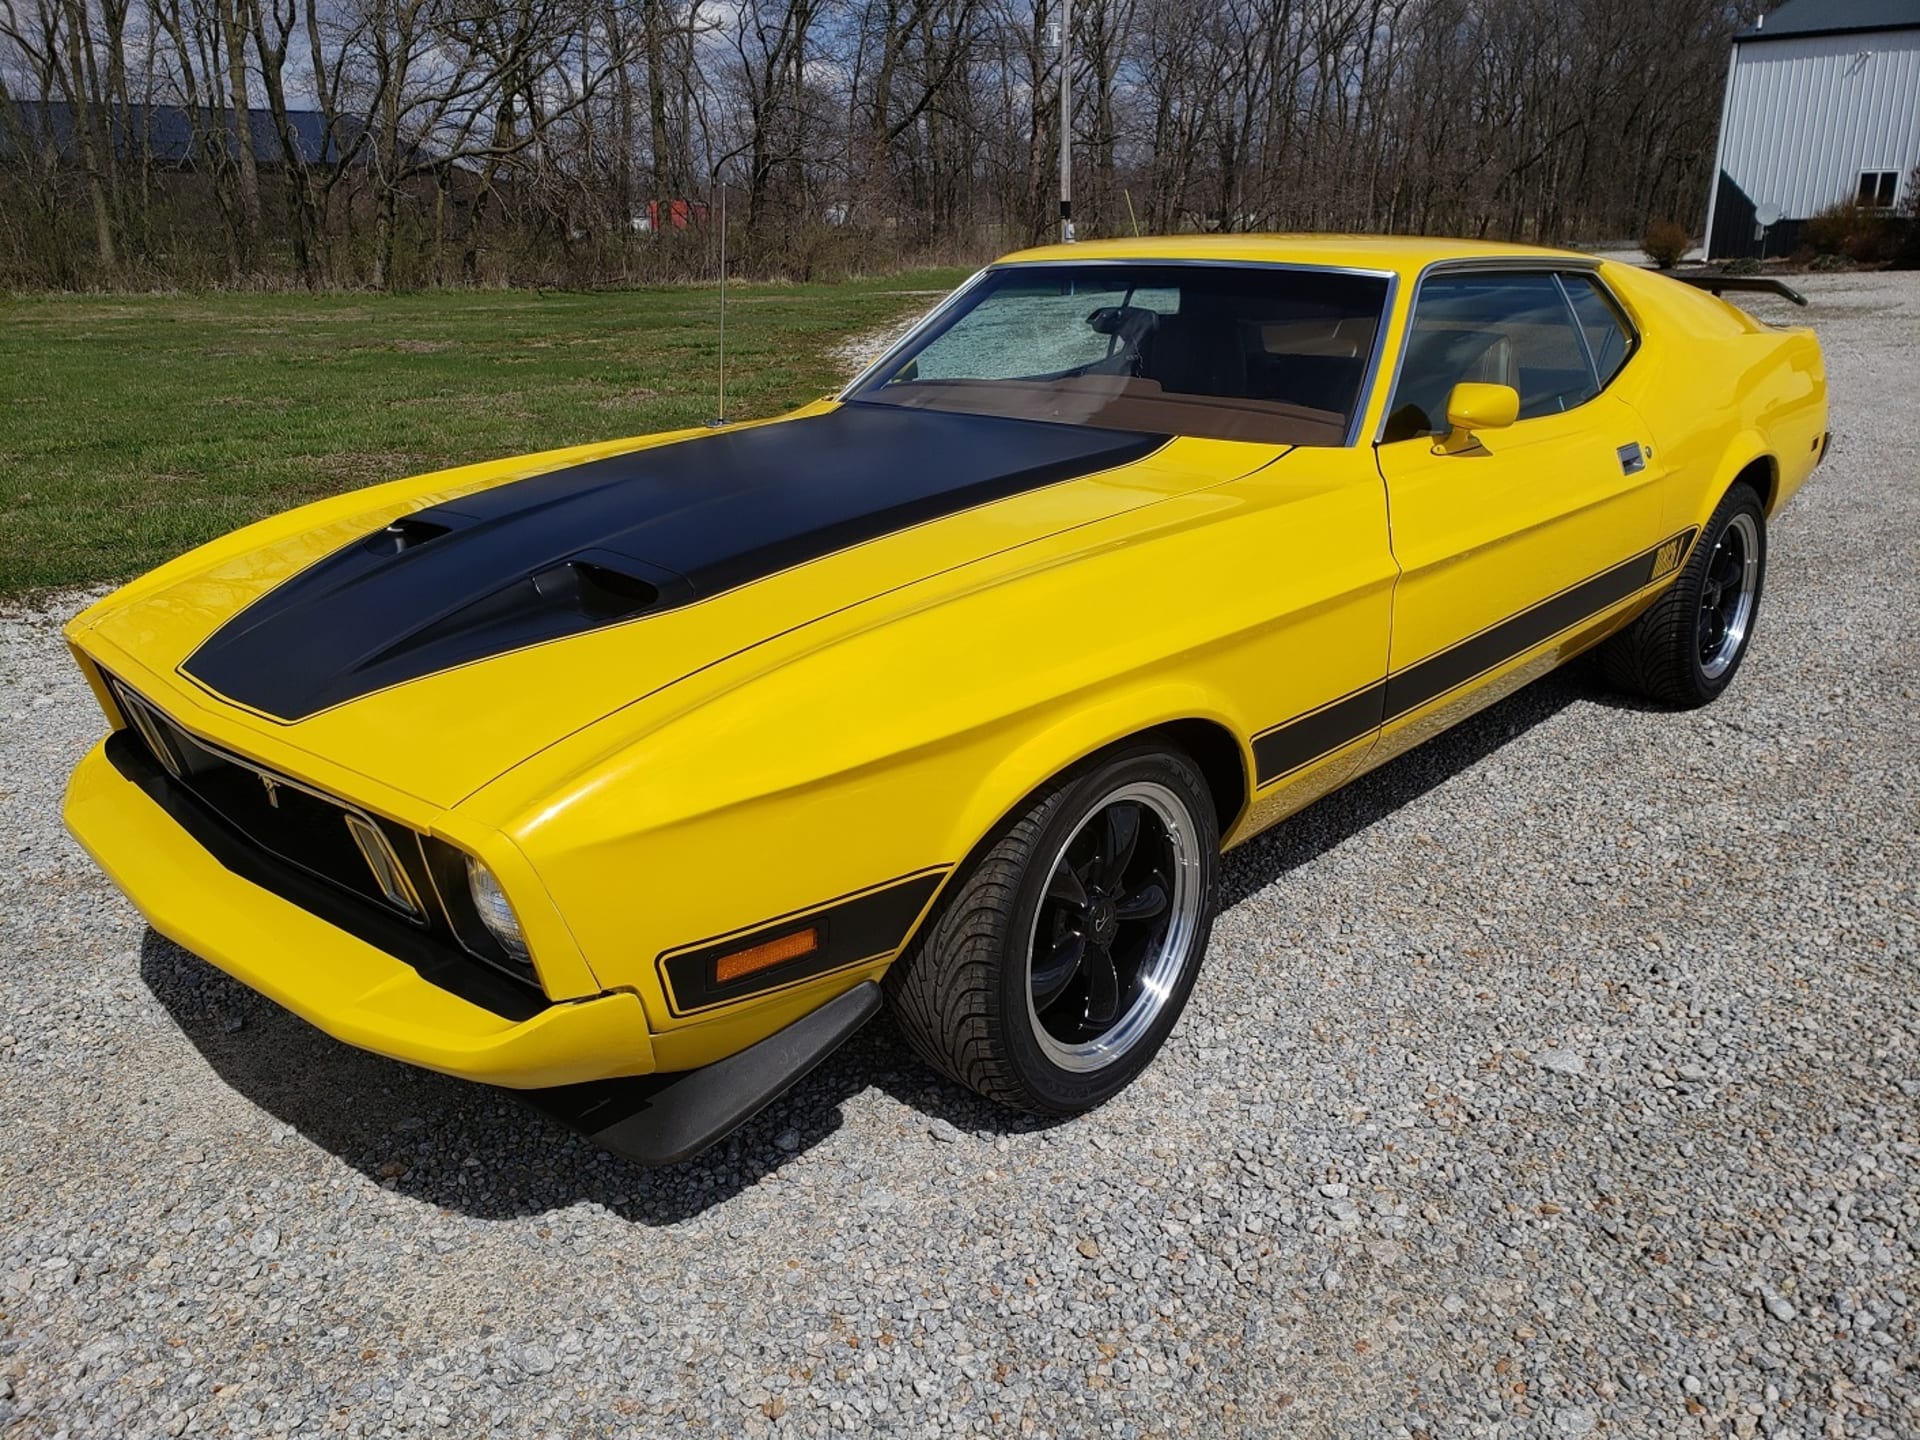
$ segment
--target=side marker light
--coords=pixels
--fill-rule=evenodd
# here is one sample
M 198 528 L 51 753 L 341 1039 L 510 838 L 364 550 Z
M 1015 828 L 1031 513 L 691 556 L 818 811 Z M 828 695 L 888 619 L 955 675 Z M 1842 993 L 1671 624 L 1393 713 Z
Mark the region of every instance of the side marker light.
M 816 927 L 809 927 L 717 958 L 715 965 L 715 984 L 724 984 L 814 952 L 819 947 L 819 933 Z

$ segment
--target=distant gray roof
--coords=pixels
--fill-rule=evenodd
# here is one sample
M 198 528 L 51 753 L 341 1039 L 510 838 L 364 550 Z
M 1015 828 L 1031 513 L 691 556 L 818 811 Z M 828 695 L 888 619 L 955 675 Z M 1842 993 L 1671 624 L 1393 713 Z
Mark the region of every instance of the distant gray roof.
M 1740 42 L 1829 34 L 1920 28 L 1920 0 L 1791 0 L 1766 14 L 1754 28 L 1742 32 L 1735 37 Z
M 230 153 L 237 148 L 227 128 L 226 111 L 203 109 L 197 117 L 181 106 L 133 104 L 118 119 L 119 144 L 130 153 L 138 149 L 142 138 L 153 159 L 161 164 L 189 166 L 200 162 L 203 142 L 210 140 Z M 21 99 L 8 112 L 0 111 L 0 158 L 22 145 L 35 146 L 50 142 L 63 158 L 72 159 L 76 151 L 74 114 L 67 102 Z M 334 166 L 352 149 L 361 129 L 351 121 L 340 124 L 329 137 L 325 117 L 315 110 L 292 110 L 287 117 L 304 164 Z M 285 159 L 280 140 L 268 111 L 256 108 L 249 113 L 252 146 L 257 162 L 276 165 Z

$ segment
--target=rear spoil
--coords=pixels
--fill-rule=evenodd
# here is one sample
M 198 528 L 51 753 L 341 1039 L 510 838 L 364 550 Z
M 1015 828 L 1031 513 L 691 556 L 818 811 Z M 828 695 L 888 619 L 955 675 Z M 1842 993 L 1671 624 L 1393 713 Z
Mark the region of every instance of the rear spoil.
M 293 722 L 368 693 L 474 661 L 700 600 L 842 549 L 977 506 L 1137 461 L 1166 443 L 1160 436 L 996 417 L 850 404 L 819 414 L 639 451 L 519 480 L 417 512 L 340 549 L 268 592 L 217 630 L 183 663 L 182 672 L 220 695 L 268 717 Z

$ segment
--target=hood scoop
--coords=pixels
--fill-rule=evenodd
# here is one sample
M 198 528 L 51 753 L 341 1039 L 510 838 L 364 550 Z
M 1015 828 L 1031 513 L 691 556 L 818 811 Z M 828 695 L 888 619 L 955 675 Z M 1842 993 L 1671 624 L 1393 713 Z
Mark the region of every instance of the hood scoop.
M 296 721 L 373 691 L 503 653 L 667 611 L 869 540 L 1016 494 L 1138 460 L 1164 444 L 1165 437 L 1021 420 L 856 404 L 818 415 L 675 442 L 506 483 L 400 518 L 292 575 L 222 625 L 181 666 L 184 673 L 228 699 L 277 720 Z
M 364 548 L 375 554 L 400 554 L 451 532 L 452 525 L 431 519 L 428 512 L 421 512 L 395 521 L 362 542 Z
M 480 655 L 497 652 L 501 636 L 522 629 L 538 640 L 627 619 L 686 600 L 689 591 L 685 578 L 654 570 L 651 577 L 633 572 L 646 568 L 624 557 L 603 555 L 596 558 L 578 557 L 543 569 L 521 581 L 441 615 L 388 646 L 365 657 L 356 670 L 393 663 L 422 648 L 435 647 L 451 653 L 474 649 Z
M 296 719 L 391 684 L 684 604 L 693 596 L 687 577 L 608 550 L 594 550 L 546 563 L 503 582 L 497 567 L 461 564 L 482 552 L 452 548 L 464 530 L 477 542 L 484 526 L 472 517 L 432 509 L 382 529 L 298 574 L 217 632 L 182 668 L 229 697 L 281 719 Z

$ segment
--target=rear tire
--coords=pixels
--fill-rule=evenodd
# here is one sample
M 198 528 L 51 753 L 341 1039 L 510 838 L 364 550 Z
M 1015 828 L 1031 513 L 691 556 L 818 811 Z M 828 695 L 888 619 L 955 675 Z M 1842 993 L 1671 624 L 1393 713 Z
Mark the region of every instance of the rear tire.
M 1146 1068 L 1177 1021 L 1191 992 L 1210 934 L 1219 839 L 1217 818 L 1205 779 L 1184 754 L 1141 745 L 1122 749 L 1067 774 L 1003 828 L 942 904 L 938 914 L 886 976 L 885 989 L 896 1021 L 915 1051 L 934 1068 L 1011 1109 L 1055 1115 L 1079 1114 L 1108 1100 Z
M 1748 484 L 1734 484 L 1713 513 L 1681 574 L 1641 617 L 1602 646 L 1599 655 L 1604 673 L 1614 686 L 1677 709 L 1697 708 L 1715 700 L 1731 682 L 1747 652 L 1758 616 L 1766 565 L 1766 521 L 1760 498 Z

